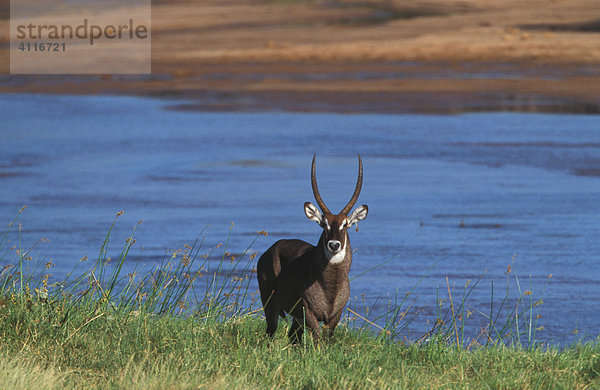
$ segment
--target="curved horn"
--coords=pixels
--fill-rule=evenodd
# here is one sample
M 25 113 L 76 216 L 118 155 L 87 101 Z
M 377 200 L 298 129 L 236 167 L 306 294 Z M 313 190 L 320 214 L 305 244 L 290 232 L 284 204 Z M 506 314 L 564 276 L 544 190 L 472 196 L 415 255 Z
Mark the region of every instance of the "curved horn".
M 341 212 L 341 214 L 343 214 L 347 215 L 352 208 L 356 202 L 360 193 L 362 185 L 363 171 L 362 163 L 361 159 L 360 154 L 358 154 L 359 168 L 358 177 L 354 193 L 353 193 L 352 197 L 348 203 Z
M 330 213 L 329 209 L 326 206 L 320 195 L 317 184 L 315 169 L 315 164 L 316 154 L 313 155 L 313 156 L 311 172 L 311 183 L 314 196 L 316 201 L 318 205 L 321 209 L 324 214 Z

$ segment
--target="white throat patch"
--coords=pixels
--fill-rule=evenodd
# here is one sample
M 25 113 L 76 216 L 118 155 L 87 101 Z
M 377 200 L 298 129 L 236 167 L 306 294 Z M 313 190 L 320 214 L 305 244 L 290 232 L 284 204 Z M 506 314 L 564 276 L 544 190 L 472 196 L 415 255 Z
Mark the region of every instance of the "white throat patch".
M 333 254 L 325 247 L 324 246 L 324 251 L 325 255 L 329 262 L 329 263 L 336 264 L 341 262 L 345 259 L 346 255 L 346 248 L 345 245 L 342 249 L 335 254 Z

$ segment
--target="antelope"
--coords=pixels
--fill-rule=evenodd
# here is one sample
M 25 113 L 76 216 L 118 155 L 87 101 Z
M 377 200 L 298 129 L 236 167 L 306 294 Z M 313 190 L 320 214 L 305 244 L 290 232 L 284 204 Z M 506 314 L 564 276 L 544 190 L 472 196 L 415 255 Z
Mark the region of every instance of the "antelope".
M 359 169 L 355 190 L 350 200 L 338 215 L 332 214 L 323 201 L 318 189 L 315 171 L 315 163 L 316 155 L 313 155 L 311 171 L 311 182 L 313 194 L 321 211 L 310 202 L 304 203 L 304 211 L 307 218 L 317 223 L 323 229 L 316 247 L 300 239 L 282 239 L 273 244 L 258 260 L 257 269 L 258 282 L 267 325 L 266 332 L 271 338 L 277 329 L 279 316 L 285 318 L 286 313 L 293 317 L 288 337 L 293 344 L 297 344 L 304 333 L 304 323 L 308 326 L 315 339 L 319 339 L 319 323 L 323 322 L 323 335 L 330 339 L 339 321 L 349 297 L 349 284 L 348 275 L 352 260 L 352 252 L 347 229 L 367 217 L 368 208 L 365 204 L 348 214 L 356 202 L 362 187 L 363 169 L 360 155 L 358 155 Z

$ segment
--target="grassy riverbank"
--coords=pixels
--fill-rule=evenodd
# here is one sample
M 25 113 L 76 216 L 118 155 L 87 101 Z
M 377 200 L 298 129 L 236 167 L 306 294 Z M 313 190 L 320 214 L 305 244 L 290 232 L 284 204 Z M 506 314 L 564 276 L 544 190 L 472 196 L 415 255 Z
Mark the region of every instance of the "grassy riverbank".
M 202 386 L 213 388 L 413 388 L 421 387 L 488 388 L 597 388 L 600 384 L 600 343 L 577 345 L 563 350 L 538 348 L 530 350 L 500 345 L 467 351 L 438 340 L 424 345 L 401 345 L 343 327 L 338 330 L 334 341 L 318 345 L 309 342 L 295 348 L 289 345 L 282 330 L 272 342 L 263 335 L 263 322 L 256 318 L 243 317 L 222 321 L 200 321 L 195 318 L 178 318 L 167 315 L 134 314 L 108 308 L 92 311 L 79 307 L 71 309 L 69 324 L 61 323 L 65 315 L 56 313 L 66 302 L 50 305 L 17 298 L 3 303 L 0 312 L 0 388 L 195 388 Z
M 600 388 L 600 345 L 598 341 L 559 349 L 535 344 L 533 307 L 523 299 L 517 302 L 521 309 L 506 311 L 506 319 L 494 318 L 482 339 L 469 343 L 459 340 L 465 317 L 460 302 L 451 305 L 430 334 L 415 342 L 405 343 L 395 336 L 406 320 L 407 309 L 392 308 L 383 328 L 359 327 L 349 320 L 337 329 L 333 341 L 316 343 L 308 336 L 300 346 L 291 346 L 286 338 L 287 325 L 283 325 L 272 341 L 265 336 L 262 315 L 248 284 L 254 254 L 246 250 L 247 259 L 234 259 L 227 251 L 227 244 L 205 251 L 201 240 L 174 253 L 162 264 L 146 274 L 121 274 L 122 267 L 134 240 L 130 235 L 118 258 L 108 261 L 107 252 L 110 230 L 97 258 L 86 271 L 74 271 L 64 282 L 53 282 L 49 275 L 50 263 L 25 273 L 29 252 L 16 247 L 16 261 L 10 265 L 12 249 L 0 252 L 2 271 L 0 275 L 0 388 L 128 388 L 364 388 L 567 388 Z M 16 225 L 14 221 L 0 237 L 0 246 L 6 246 L 8 231 Z M 209 260 L 221 249 L 224 253 L 212 268 Z M 520 298 L 528 298 L 531 293 L 524 291 Z

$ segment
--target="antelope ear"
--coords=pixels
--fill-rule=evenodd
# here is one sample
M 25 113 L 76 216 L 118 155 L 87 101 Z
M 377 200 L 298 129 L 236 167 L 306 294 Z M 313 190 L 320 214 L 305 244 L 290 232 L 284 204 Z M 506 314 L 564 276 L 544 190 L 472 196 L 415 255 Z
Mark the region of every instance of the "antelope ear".
M 354 210 L 354 211 L 349 218 L 349 223 L 348 227 L 352 226 L 353 225 L 366 218 L 366 217 L 368 213 L 368 209 L 367 205 L 363 205 Z
M 320 211 L 312 203 L 308 202 L 307 201 L 304 205 L 304 211 L 307 218 L 311 220 L 316 222 L 317 224 L 321 225 L 323 217 Z

